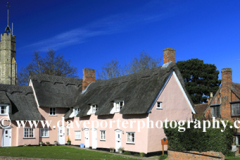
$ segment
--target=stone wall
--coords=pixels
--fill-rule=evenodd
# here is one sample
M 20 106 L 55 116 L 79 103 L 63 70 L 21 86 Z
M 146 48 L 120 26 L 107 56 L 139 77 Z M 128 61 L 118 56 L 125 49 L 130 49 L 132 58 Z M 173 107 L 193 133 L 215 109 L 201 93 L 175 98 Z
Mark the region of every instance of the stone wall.
M 5 34 L 1 34 L 0 53 L 0 84 L 6 84 L 15 85 L 16 83 L 16 73 L 17 75 L 16 68 L 17 68 L 16 65 L 16 36 L 11 34 L 12 33 L 3 33 Z
M 225 156 L 220 152 L 209 151 L 205 152 L 200 152 L 192 151 L 186 152 L 174 151 L 168 150 L 168 160 L 193 160 L 191 159 L 198 160 L 225 160 Z

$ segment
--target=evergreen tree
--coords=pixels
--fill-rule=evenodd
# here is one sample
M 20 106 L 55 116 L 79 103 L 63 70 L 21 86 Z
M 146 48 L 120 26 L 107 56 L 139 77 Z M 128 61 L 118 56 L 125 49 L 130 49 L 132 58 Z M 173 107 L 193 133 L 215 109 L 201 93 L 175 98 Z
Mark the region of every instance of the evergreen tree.
M 214 64 L 206 64 L 202 61 L 204 60 L 194 59 L 189 59 L 191 60 L 183 61 L 179 61 L 176 63 L 182 75 L 185 82 L 185 86 L 192 99 L 192 100 L 195 104 L 202 103 L 206 103 L 210 92 L 214 92 L 214 95 L 219 88 L 220 83 L 221 85 L 221 80 L 218 79 L 219 72 Z

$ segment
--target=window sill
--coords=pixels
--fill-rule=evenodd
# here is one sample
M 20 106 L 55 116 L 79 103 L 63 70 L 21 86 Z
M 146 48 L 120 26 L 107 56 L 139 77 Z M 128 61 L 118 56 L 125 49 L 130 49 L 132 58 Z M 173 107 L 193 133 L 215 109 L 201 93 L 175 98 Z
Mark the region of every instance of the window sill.
M 57 115 L 48 115 L 52 117 L 57 117 Z
M 130 144 L 135 145 L 135 142 L 128 142 L 125 144 Z
M 29 138 L 24 137 L 23 139 L 37 139 L 35 137 Z
M 100 141 L 106 141 L 106 139 L 100 139 Z
M 82 140 L 80 139 L 74 139 L 77 141 Z
M 49 138 L 49 136 L 47 137 L 39 137 L 42 138 Z
M 0 116 L 7 116 L 9 114 L 0 114 Z
M 158 110 L 163 110 L 163 108 L 155 108 Z

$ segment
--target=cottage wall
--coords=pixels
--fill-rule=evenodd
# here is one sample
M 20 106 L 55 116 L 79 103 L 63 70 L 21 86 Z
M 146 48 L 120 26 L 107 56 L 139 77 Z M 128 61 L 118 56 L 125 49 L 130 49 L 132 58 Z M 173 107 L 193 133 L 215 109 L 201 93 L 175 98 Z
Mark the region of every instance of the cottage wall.
M 54 144 L 54 141 L 58 141 L 58 129 L 57 125 L 58 121 L 60 121 L 59 123 L 61 126 L 62 122 L 62 116 L 63 118 L 68 109 L 66 108 L 56 108 L 56 115 L 54 116 L 50 116 L 49 111 L 50 113 L 50 111 L 49 107 L 38 107 L 39 111 L 42 116 L 43 120 L 47 120 L 50 124 L 51 121 L 51 124 L 49 130 L 49 137 L 41 137 L 38 139 L 44 143 L 49 142 L 51 143 L 49 144 Z M 55 126 L 55 128 L 52 127 Z M 66 126 L 65 124 L 64 127 Z M 41 126 L 40 128 L 42 128 Z
M 88 122 L 91 124 L 95 124 L 93 128 L 97 128 L 97 148 L 115 148 L 115 141 L 116 143 L 115 134 L 115 130 L 120 128 L 121 132 L 121 138 L 122 146 L 125 150 L 135 152 L 142 152 L 147 153 L 147 129 L 141 129 L 141 126 L 139 132 L 137 125 L 138 121 L 142 121 L 138 123 L 147 123 L 147 115 L 128 115 L 128 116 L 117 113 L 113 114 L 115 115 L 111 115 L 101 116 L 92 115 L 89 117 L 84 117 L 80 118 L 80 122 L 78 117 L 76 117 L 71 120 L 75 120 L 82 124 L 80 125 L 79 129 L 74 123 L 74 128 L 70 130 L 70 139 L 73 145 L 80 145 L 81 143 L 85 144 L 85 134 L 84 129 L 88 128 L 89 130 L 89 143 L 91 148 L 92 146 L 92 126 L 87 124 Z M 135 132 L 135 143 L 133 144 L 127 143 L 127 132 Z M 76 129 L 81 131 L 81 140 L 75 140 L 75 133 Z M 105 130 L 106 136 L 106 140 L 100 140 L 100 132 L 101 130 Z M 125 129 L 122 125 L 123 120 L 126 125 L 124 126 L 130 126 L 126 128 Z M 99 127 L 97 127 L 96 122 L 97 120 L 99 123 Z M 104 127 L 105 121 L 108 126 Z M 118 119 L 119 121 L 119 127 L 117 124 Z M 86 123 L 86 125 L 84 128 L 84 123 Z M 130 123 L 132 123 L 132 127 L 131 128 Z M 101 123 L 103 124 L 101 128 Z
M 191 107 L 188 103 L 186 98 L 184 95 L 182 90 L 177 81 L 176 76 L 175 78 L 173 74 L 159 97 L 157 101 L 158 102 L 162 102 L 162 109 L 157 109 L 157 103 L 154 105 L 149 116 L 150 121 L 153 121 L 155 126 L 152 128 L 148 129 L 148 152 L 153 152 L 160 151 L 162 150 L 161 139 L 166 138 L 163 128 L 163 127 L 159 128 L 156 127 L 156 122 L 158 122 L 158 127 L 160 127 L 160 121 L 164 122 L 165 119 L 170 120 L 185 120 L 183 121 L 190 120 L 192 117 L 192 112 Z M 165 146 L 164 150 L 167 150 L 167 146 Z

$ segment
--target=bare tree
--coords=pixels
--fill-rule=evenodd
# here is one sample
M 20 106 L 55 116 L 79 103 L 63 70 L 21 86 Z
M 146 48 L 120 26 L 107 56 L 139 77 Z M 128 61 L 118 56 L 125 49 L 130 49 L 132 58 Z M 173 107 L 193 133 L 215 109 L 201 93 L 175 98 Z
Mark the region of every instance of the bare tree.
M 101 69 L 103 70 L 100 72 L 98 72 L 98 78 L 102 80 L 109 79 L 117 77 L 124 75 L 123 74 L 122 68 L 117 60 L 115 59 L 116 60 L 112 60 L 111 62 L 104 64 L 104 65 Z
M 27 85 L 28 81 L 29 71 L 34 71 L 32 72 L 39 73 L 53 75 L 76 78 L 77 76 L 77 68 L 70 65 L 70 60 L 68 61 L 64 60 L 63 56 L 61 55 L 56 55 L 56 53 L 53 49 L 49 49 L 47 53 L 46 57 L 42 57 L 38 54 L 40 53 L 36 51 L 34 53 L 32 62 L 27 66 L 25 68 L 21 68 L 21 70 L 18 74 L 18 84 L 21 85 Z
M 104 64 L 104 65 L 101 72 L 98 72 L 98 78 L 102 80 L 107 79 L 113 78 L 125 75 L 136 73 L 140 71 L 148 70 L 154 67 L 156 67 L 160 64 L 161 60 L 160 58 L 154 58 L 152 57 L 147 53 L 143 50 L 138 56 L 134 56 L 136 57 L 129 63 L 124 65 L 124 67 L 121 67 L 121 66 L 117 60 L 112 60 L 111 62 Z
M 140 71 L 143 71 L 148 70 L 154 67 L 156 67 L 160 64 L 161 60 L 160 58 L 153 58 L 147 53 L 143 50 L 138 56 L 135 56 L 135 57 L 130 63 L 125 65 L 125 70 L 124 68 L 125 74 L 125 75 L 127 74 L 131 74 L 136 73 Z

